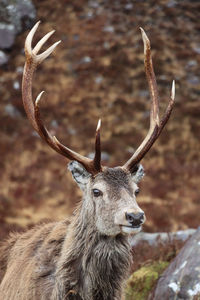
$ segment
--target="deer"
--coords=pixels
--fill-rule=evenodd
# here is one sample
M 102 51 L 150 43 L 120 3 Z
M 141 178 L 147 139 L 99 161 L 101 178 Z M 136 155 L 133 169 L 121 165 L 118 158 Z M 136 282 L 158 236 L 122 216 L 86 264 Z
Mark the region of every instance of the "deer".
M 55 31 L 48 32 L 32 49 L 32 41 L 40 22 L 37 22 L 29 33 L 25 42 L 25 53 L 26 59 L 23 76 L 22 87 L 22 95 L 24 108 L 32 126 L 39 135 L 51 148 L 69 160 L 68 168 L 83 194 L 83 198 L 77 206 L 73 215 L 69 218 L 62 221 L 43 223 L 32 228 L 22 233 L 12 233 L 8 239 L 2 245 L 0 250 L 3 269 L 3 276 L 0 286 L 0 300 L 62 300 L 66 299 L 73 300 L 117 300 L 124 299 L 123 289 L 132 263 L 132 251 L 130 243 L 130 238 L 141 231 L 146 218 L 144 212 L 136 202 L 136 197 L 139 192 L 138 184 L 144 175 L 144 169 L 140 162 L 156 141 L 168 120 L 173 109 L 175 97 L 175 81 L 172 82 L 171 94 L 165 111 L 160 121 L 159 112 L 159 101 L 157 84 L 152 61 L 150 42 L 144 30 L 140 27 L 144 46 L 144 64 L 151 97 L 150 126 L 147 135 L 128 161 L 123 166 L 111 167 L 103 166 L 101 160 L 101 149 L 100 134 L 101 120 L 98 121 L 95 138 L 95 151 L 93 159 L 83 156 L 64 145 L 54 136 L 53 137 L 43 123 L 40 112 L 40 102 L 43 92 L 41 92 L 33 102 L 32 90 L 33 75 L 39 64 L 51 54 L 60 42 L 55 43 L 42 53 L 38 54 L 41 48 Z

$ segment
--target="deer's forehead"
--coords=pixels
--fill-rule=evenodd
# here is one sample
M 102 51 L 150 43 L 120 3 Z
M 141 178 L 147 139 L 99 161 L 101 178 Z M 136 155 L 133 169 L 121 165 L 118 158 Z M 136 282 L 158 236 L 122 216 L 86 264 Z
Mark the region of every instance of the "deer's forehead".
M 115 190 L 124 189 L 131 190 L 133 187 L 133 182 L 132 182 L 130 174 L 126 172 L 121 168 L 117 167 L 118 168 L 108 168 L 104 171 L 102 173 L 98 174 L 94 180 L 94 185 L 101 185 L 102 187 L 104 186 L 112 188 L 115 188 Z

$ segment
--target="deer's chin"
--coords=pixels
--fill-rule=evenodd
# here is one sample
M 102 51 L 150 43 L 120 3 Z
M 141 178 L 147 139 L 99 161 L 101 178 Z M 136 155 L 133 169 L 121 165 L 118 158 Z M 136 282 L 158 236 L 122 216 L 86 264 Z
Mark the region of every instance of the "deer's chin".
M 123 225 L 119 226 L 121 227 L 121 232 L 125 234 L 129 234 L 131 235 L 136 234 L 140 232 L 142 228 L 142 226 L 135 227 Z

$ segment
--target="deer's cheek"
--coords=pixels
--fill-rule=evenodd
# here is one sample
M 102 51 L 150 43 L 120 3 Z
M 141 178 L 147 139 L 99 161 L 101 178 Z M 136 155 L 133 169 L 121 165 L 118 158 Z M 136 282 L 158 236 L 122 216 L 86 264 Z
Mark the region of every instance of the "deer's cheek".
M 96 223 L 97 230 L 101 233 L 108 236 L 114 236 L 120 233 L 120 227 L 118 225 L 114 224 L 114 219 L 105 218 L 98 218 L 98 219 Z

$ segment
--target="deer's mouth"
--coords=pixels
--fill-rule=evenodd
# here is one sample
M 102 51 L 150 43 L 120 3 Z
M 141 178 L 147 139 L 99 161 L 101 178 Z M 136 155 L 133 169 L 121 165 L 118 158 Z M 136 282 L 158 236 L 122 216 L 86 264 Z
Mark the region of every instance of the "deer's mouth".
M 122 225 L 120 226 L 131 228 L 140 228 L 141 227 L 141 223 L 140 225 Z
M 142 227 L 142 224 L 138 225 L 131 225 L 133 226 L 129 225 L 120 225 L 120 226 L 122 233 L 129 234 L 135 234 L 141 231 Z

